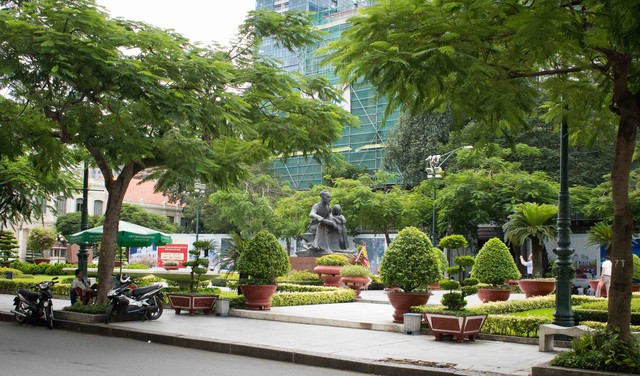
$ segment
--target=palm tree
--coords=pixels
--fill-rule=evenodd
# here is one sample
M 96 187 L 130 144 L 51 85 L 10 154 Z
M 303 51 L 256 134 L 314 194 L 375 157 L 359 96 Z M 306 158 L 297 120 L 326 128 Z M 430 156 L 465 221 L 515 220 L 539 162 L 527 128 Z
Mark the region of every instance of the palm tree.
M 514 244 L 523 245 L 529 237 L 532 242 L 533 275 L 537 278 L 542 277 L 543 265 L 543 260 L 542 260 L 544 241 L 554 238 L 557 234 L 557 227 L 553 219 L 557 214 L 558 209 L 557 206 L 546 204 L 528 203 L 524 203 L 517 206 L 513 214 L 510 215 L 508 222 L 504 224 L 505 238 Z
M 605 245 L 605 254 L 610 255 L 611 248 L 612 232 L 612 228 L 611 224 L 600 222 L 591 227 L 587 233 L 588 235 L 586 245 Z

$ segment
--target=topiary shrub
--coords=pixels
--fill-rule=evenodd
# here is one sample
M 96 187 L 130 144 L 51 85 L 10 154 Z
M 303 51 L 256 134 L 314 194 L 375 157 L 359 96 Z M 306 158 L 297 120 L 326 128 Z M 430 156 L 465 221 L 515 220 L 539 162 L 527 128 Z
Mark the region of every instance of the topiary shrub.
M 460 311 L 464 309 L 467 303 L 465 298 L 470 295 L 476 294 L 478 289 L 477 285 L 479 281 L 475 278 L 468 278 L 463 281 L 463 286 L 460 292 L 461 283 L 455 280 L 443 280 L 439 282 L 440 287 L 442 290 L 446 290 L 450 291 L 444 294 L 441 300 L 441 304 L 445 306 L 448 311 Z M 467 267 L 473 266 L 475 261 L 472 256 L 459 256 L 454 259 L 455 266 L 447 268 L 447 273 L 450 275 L 458 275 L 459 280 L 463 280 L 463 274 Z
M 340 270 L 340 275 L 343 277 L 355 277 L 368 278 L 372 274 L 368 268 L 358 265 L 344 265 Z
M 290 268 L 289 259 L 287 253 L 274 235 L 264 230 L 257 233 L 248 243 L 239 258 L 237 268 L 239 273 L 247 275 L 249 284 L 274 284 L 275 279 L 288 273 Z
M 497 238 L 493 238 L 487 241 L 479 252 L 475 260 L 475 264 L 472 269 L 471 276 L 478 279 L 482 283 L 490 284 L 495 287 L 502 285 L 508 280 L 515 280 L 520 279 L 521 275 L 507 247 L 502 241 Z
M 441 249 L 437 248 L 433 247 L 435 248 L 432 248 L 435 254 L 439 264 L 439 268 L 441 277 L 443 277 L 445 273 L 449 267 L 449 265 L 447 257 Z
M 16 250 L 18 249 L 18 243 L 13 232 L 9 231 L 0 231 L 0 263 L 7 264 L 13 259 L 17 258 L 17 254 Z
M 398 287 L 406 292 L 411 292 L 418 289 L 426 289 L 428 285 L 433 283 L 440 279 L 440 272 L 437 258 L 432 250 L 432 246 L 430 241 L 426 235 L 415 227 L 408 227 L 401 230 L 385 252 L 381 261 L 380 272 L 381 279 L 386 285 Z
M 349 260 L 346 256 L 339 254 L 329 254 L 316 259 L 316 264 L 323 266 L 343 266 L 349 264 Z
M 463 248 L 467 247 L 468 243 L 463 235 L 459 235 L 453 234 L 455 235 L 450 235 L 442 238 L 439 243 L 439 247 L 450 249 L 456 249 Z
M 633 279 L 636 280 L 640 280 L 640 257 L 634 254 L 633 257 Z

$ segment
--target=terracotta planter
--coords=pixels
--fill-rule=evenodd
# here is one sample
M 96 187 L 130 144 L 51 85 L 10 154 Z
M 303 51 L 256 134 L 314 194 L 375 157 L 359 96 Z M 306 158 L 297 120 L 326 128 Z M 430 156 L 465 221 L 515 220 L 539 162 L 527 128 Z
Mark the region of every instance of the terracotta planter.
M 423 313 L 437 341 L 441 340 L 443 336 L 449 335 L 455 337 L 458 343 L 462 343 L 467 336 L 470 341 L 474 341 L 481 329 L 486 319 L 487 315 L 485 314 L 473 314 L 458 316 L 441 313 Z
M 439 283 L 433 283 L 435 284 L 428 285 L 428 289 L 434 291 L 440 290 L 440 288 Z
M 362 289 L 366 288 L 370 283 L 371 279 L 364 277 L 341 277 L 341 283 L 346 286 L 356 291 L 356 299 L 361 299 L 360 293 Z
M 634 283 L 632 286 L 632 292 L 640 292 L 640 283 Z
M 118 267 L 122 265 L 122 262 L 120 261 L 115 261 L 114 263 L 114 267 Z
M 589 280 L 588 282 L 590 287 L 593 289 L 594 293 L 597 291 L 597 286 L 600 281 L 599 279 L 597 280 Z M 606 288 L 602 288 L 601 291 L 601 297 L 606 298 L 607 296 L 606 292 Z
M 555 281 L 539 280 L 528 279 L 524 279 L 518 281 L 520 288 L 525 294 L 527 299 L 534 296 L 545 296 L 551 293 L 555 290 Z
M 389 301 L 395 310 L 393 314 L 393 322 L 400 323 L 404 323 L 404 319 L 403 314 L 411 312 L 410 307 L 415 306 L 425 305 L 432 294 L 428 293 L 409 293 L 388 291 L 387 294 Z
M 170 303 L 176 314 L 180 314 L 181 310 L 188 310 L 190 315 L 194 315 L 198 311 L 203 311 L 204 314 L 211 314 L 215 303 L 219 295 L 202 295 L 180 294 L 167 294 Z
M 48 263 L 50 263 L 50 259 L 48 258 L 34 258 L 33 260 L 35 264 Z
M 325 286 L 335 287 L 339 287 L 340 280 L 341 278 L 340 274 L 340 270 L 343 266 L 325 266 L 319 265 L 314 268 L 314 272 L 318 274 L 323 281 Z
M 245 308 L 251 310 L 270 310 L 270 298 L 275 292 L 277 286 L 275 285 L 241 285 L 242 291 L 245 298 Z
M 496 301 L 506 301 L 510 298 L 511 290 L 509 289 L 479 289 L 477 294 L 479 299 L 484 303 Z
M 178 270 L 179 268 L 179 266 L 177 265 L 170 265 L 168 266 L 166 265 L 165 264 L 164 269 L 168 271 L 174 270 Z

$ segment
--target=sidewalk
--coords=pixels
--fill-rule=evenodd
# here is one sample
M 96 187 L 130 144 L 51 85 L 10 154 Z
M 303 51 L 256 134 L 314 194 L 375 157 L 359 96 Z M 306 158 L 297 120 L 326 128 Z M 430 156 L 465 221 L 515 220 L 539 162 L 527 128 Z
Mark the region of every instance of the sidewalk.
M 105 324 L 82 324 L 58 321 L 56 325 L 62 328 L 97 334 L 123 337 L 219 352 L 383 375 L 485 375 L 492 374 L 515 375 L 529 375 L 532 366 L 549 361 L 556 353 L 540 353 L 537 346 L 481 340 L 459 344 L 454 341 L 436 342 L 432 336 L 407 334 L 380 330 L 368 330 L 319 325 L 330 319 L 359 323 L 360 327 L 387 325 L 401 329 L 400 325 L 391 323 L 391 306 L 382 303 L 383 293 L 371 291 L 365 292 L 364 299 L 375 303 L 358 302 L 325 305 L 290 307 L 277 307 L 265 314 L 290 316 L 293 320 L 311 316 L 316 321 L 313 325 L 278 321 L 259 320 L 239 317 L 189 316 L 185 314 L 177 315 L 168 308 L 158 321 L 140 321 Z M 0 319 L 13 320 L 9 312 L 12 307 L 13 295 L 0 294 Z M 54 300 L 54 308 L 59 309 L 68 304 L 67 300 Z M 241 310 L 231 311 L 235 315 L 242 315 L 249 311 Z

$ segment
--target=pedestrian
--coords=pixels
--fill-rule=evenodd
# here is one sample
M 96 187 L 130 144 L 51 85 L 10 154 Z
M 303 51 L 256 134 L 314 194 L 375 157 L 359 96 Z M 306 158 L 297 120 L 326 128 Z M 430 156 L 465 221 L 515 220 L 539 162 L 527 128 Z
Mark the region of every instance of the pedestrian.
M 578 286 L 577 291 L 577 295 L 583 295 L 585 294 L 584 289 L 584 287 L 580 286 Z
M 586 291 L 586 295 L 590 296 L 594 296 L 595 294 L 595 293 L 592 287 L 590 286 L 589 286 Z
M 596 290 L 595 295 L 597 297 L 601 297 L 601 290 L 604 285 L 607 298 L 609 295 L 609 291 L 611 282 L 612 264 L 611 259 L 610 261 L 610 256 L 605 256 L 605 260 L 602 264 L 601 269 L 601 276 L 600 281 Z
M 532 278 L 533 272 L 532 254 L 530 254 L 528 258 L 528 261 L 525 261 L 522 255 L 520 255 L 520 261 L 522 265 L 526 267 L 526 278 Z

